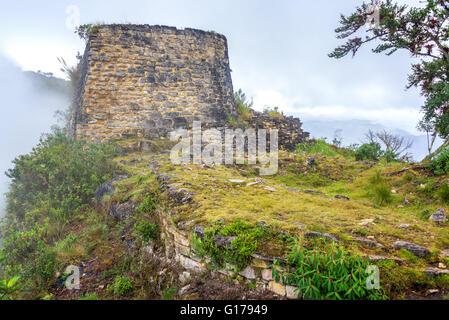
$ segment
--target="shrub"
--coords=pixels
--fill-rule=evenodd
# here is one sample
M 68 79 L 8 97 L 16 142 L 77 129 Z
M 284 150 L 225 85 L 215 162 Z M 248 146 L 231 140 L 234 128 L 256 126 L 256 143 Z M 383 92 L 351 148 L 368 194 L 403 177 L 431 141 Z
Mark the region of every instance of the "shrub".
M 253 112 L 252 107 L 253 103 L 252 101 L 248 101 L 246 96 L 241 89 L 234 93 L 234 101 L 236 106 L 237 116 L 237 120 L 229 115 L 227 116 L 227 120 L 231 125 L 235 127 L 240 124 L 246 127 L 248 124 L 248 120 L 253 117 Z
M 449 203 L 449 185 L 446 183 L 444 183 L 439 189 L 437 192 L 437 195 L 441 202 L 445 203 Z
M 364 144 L 357 149 L 355 153 L 355 157 L 357 161 L 369 160 L 372 161 L 378 161 L 381 156 L 382 156 L 382 152 L 381 147 L 379 143 L 373 142 L 374 143 L 370 143 Z
M 213 263 L 221 268 L 227 262 L 235 265 L 238 270 L 245 268 L 249 261 L 251 254 L 255 252 L 259 247 L 259 240 L 263 238 L 268 229 L 257 226 L 254 226 L 239 219 L 227 226 L 216 224 L 205 230 L 203 239 L 198 237 L 194 234 L 192 238 L 192 246 L 196 253 L 202 257 L 206 256 L 210 257 Z M 232 241 L 229 247 L 218 247 L 214 241 L 216 235 L 227 236 L 232 236 L 236 237 Z
M 373 188 L 375 198 L 375 202 L 379 205 L 381 205 L 381 206 L 385 204 L 391 203 L 392 199 L 392 193 L 390 187 L 385 183 L 376 184 Z
M 329 145 L 328 145 L 324 139 L 319 139 L 306 143 L 298 144 L 296 148 L 296 152 L 299 153 L 305 152 L 307 154 L 321 154 L 325 156 L 336 156 L 339 154 Z
M 137 222 L 134 227 L 137 234 L 141 236 L 142 240 L 143 241 L 147 243 L 148 242 L 152 239 L 155 239 L 158 235 L 158 225 L 154 223 L 146 222 L 148 221 L 141 221 Z
M 130 293 L 133 288 L 132 280 L 125 276 L 117 276 L 114 281 L 112 285 L 112 289 L 115 295 L 125 296 L 129 293 Z
M 382 205 L 386 204 L 391 203 L 392 199 L 392 194 L 391 189 L 388 185 L 384 177 L 383 178 L 380 171 L 376 171 L 376 173 L 368 179 L 369 183 L 374 194 L 374 197 L 375 201 L 378 205 Z
M 398 154 L 391 151 L 385 151 L 383 155 L 383 156 L 388 163 L 393 162 L 398 160 L 398 156 L 399 156 Z
M 431 161 L 431 166 L 433 170 L 436 175 L 442 175 L 448 172 L 449 172 L 449 147 L 448 147 L 444 149 L 434 157 Z
M 358 299 L 365 299 L 374 300 L 387 298 L 384 293 L 382 288 L 374 289 L 367 288 L 366 284 L 368 276 L 367 269 L 370 263 L 367 258 L 362 258 L 356 254 L 348 252 L 342 247 L 338 246 L 333 242 L 325 247 L 316 246 L 311 249 L 306 248 L 300 239 L 291 246 L 287 261 L 290 267 L 290 272 L 281 274 L 279 271 L 281 268 L 276 260 L 273 266 L 273 278 L 279 283 L 282 279 L 283 284 L 288 285 L 295 286 L 298 294 L 298 298 L 311 299 L 347 299 L 351 300 Z
M 155 209 L 156 210 L 158 198 L 156 193 L 150 193 L 136 209 L 138 212 L 143 213 L 154 213 Z
M 268 107 L 266 107 L 263 111 L 263 113 L 268 115 L 271 117 L 269 118 L 278 119 L 282 119 L 284 118 L 284 114 L 280 111 L 279 112 L 279 107 L 276 106 L 272 108 Z
M 89 143 L 75 140 L 66 136 L 61 131 L 57 131 L 52 134 L 42 137 L 30 154 L 18 156 L 13 162 L 14 168 L 7 171 L 7 176 L 12 179 L 7 197 L 7 212 L 1 227 L 1 232 L 4 237 L 4 249 L 6 253 L 5 268 L 8 275 L 20 275 L 29 289 L 39 289 L 49 285 L 54 276 L 57 266 L 56 253 L 55 249 L 69 249 L 73 239 L 68 238 L 62 241 L 68 235 L 69 222 L 74 216 L 79 215 L 85 210 L 93 198 L 94 191 L 113 174 L 116 165 L 111 158 L 118 151 L 109 145 Z

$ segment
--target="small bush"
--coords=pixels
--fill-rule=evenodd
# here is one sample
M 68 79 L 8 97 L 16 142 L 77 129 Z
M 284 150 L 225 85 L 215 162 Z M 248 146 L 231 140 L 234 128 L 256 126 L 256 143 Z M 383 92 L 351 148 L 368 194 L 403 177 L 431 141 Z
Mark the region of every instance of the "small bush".
M 154 213 L 154 210 L 155 212 L 157 206 L 158 198 L 157 194 L 153 193 L 150 193 L 136 209 L 138 212 L 143 213 Z
M 125 296 L 129 293 L 130 293 L 133 288 L 132 280 L 125 276 L 117 276 L 114 281 L 112 285 L 112 289 L 115 295 Z
M 444 149 L 434 157 L 431 161 L 431 166 L 433 170 L 436 175 L 442 175 L 448 172 L 449 172 L 449 147 Z
M 154 223 L 152 223 L 145 221 L 140 221 L 136 223 L 134 227 L 137 234 L 141 237 L 143 242 L 148 242 L 152 239 L 153 239 L 157 238 L 159 230 L 158 229 L 158 225 Z
M 445 183 L 439 188 L 438 192 L 437 190 L 437 195 L 441 202 L 445 203 L 449 203 L 449 185 Z
M 328 145 L 324 139 L 319 139 L 306 143 L 298 144 L 296 148 L 296 152 L 298 153 L 302 153 L 303 152 L 307 154 L 320 154 L 325 156 L 329 156 L 331 157 L 336 156 L 339 154 L 329 145 Z
M 268 107 L 266 107 L 263 111 L 263 113 L 268 115 L 271 117 L 269 118 L 278 119 L 282 119 L 284 118 L 284 114 L 280 111 L 279 112 L 279 107 L 276 106 L 272 108 Z
M 236 266 L 238 270 L 243 269 L 249 262 L 251 254 L 258 250 L 260 241 L 268 231 L 264 228 L 258 226 L 254 226 L 239 219 L 227 226 L 217 224 L 205 230 L 203 239 L 201 239 L 194 234 L 192 238 L 192 246 L 196 253 L 201 257 L 206 256 L 210 257 L 213 263 L 221 268 L 227 262 Z M 228 236 L 233 236 L 235 237 L 230 246 L 225 248 L 217 246 L 214 241 L 215 235 Z
M 381 156 L 382 156 L 382 152 L 380 144 L 373 142 L 375 143 L 364 144 L 357 149 L 355 153 L 355 157 L 357 161 L 369 160 L 370 161 L 378 161 Z
M 375 185 L 373 189 L 375 197 L 375 202 L 379 205 L 383 206 L 382 205 L 391 203 L 392 199 L 392 193 L 390 188 L 386 183 L 383 183 Z
M 392 199 L 392 194 L 391 189 L 388 185 L 384 177 L 383 178 L 380 171 L 376 171 L 376 172 L 373 176 L 369 178 L 369 182 L 372 190 L 374 194 L 374 198 L 376 203 L 381 206 L 385 204 L 391 203 Z
M 311 299 L 336 299 L 340 300 L 345 299 L 351 300 L 360 299 L 374 300 L 387 298 L 382 288 L 374 289 L 369 289 L 366 285 L 368 276 L 367 269 L 370 264 L 369 260 L 347 251 L 343 247 L 337 246 L 333 241 L 331 245 L 321 247 L 318 245 L 311 249 L 306 248 L 303 244 L 301 238 L 290 246 L 290 251 L 287 262 L 291 266 L 290 273 L 279 273 L 280 267 L 276 260 L 273 266 L 273 277 L 278 282 L 296 287 L 298 298 Z

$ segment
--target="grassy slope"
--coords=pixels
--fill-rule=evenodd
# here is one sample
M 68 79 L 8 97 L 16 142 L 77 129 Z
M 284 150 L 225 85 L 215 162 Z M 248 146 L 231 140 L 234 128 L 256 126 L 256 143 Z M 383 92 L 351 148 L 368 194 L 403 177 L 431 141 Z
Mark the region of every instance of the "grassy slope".
M 361 254 L 375 254 L 401 258 L 406 262 L 399 266 L 389 261 L 380 262 L 383 271 L 381 277 L 392 298 L 400 298 L 414 290 L 424 295 L 427 289 L 438 287 L 444 291 L 449 288 L 447 278 L 431 279 L 421 274 L 425 267 L 448 263 L 447 259 L 439 257 L 439 251 L 449 248 L 449 230 L 446 225 L 440 226 L 427 220 L 429 214 L 440 208 L 449 209 L 435 197 L 438 186 L 446 177 L 438 178 L 425 171 L 405 173 L 385 178 L 394 193 L 390 204 L 383 206 L 375 205 L 368 181 L 378 170 L 384 173 L 402 169 L 405 165 L 400 163 L 371 165 L 338 155 L 329 157 L 315 154 L 317 166 L 307 166 L 304 161 L 310 155 L 280 152 L 280 172 L 273 176 L 258 177 L 258 171 L 254 166 L 242 165 L 234 167 L 218 166 L 209 168 L 198 165 L 172 166 L 167 154 L 131 154 L 116 159 L 124 170 L 134 175 L 120 183 L 120 191 L 113 197 L 123 201 L 131 198 L 138 203 L 143 199 L 149 187 L 155 184 L 155 176 L 147 163 L 156 162 L 161 165 L 158 172 L 165 172 L 175 177 L 170 183 L 184 183 L 183 187 L 194 193 L 194 204 L 179 207 L 173 215 L 175 222 L 194 220 L 194 224 L 211 225 L 219 219 L 224 218 L 226 225 L 240 218 L 253 224 L 262 220 L 278 230 L 283 230 L 296 237 L 310 231 L 328 232 L 337 235 L 345 244 Z M 403 250 L 397 251 L 390 245 L 397 240 L 410 241 L 428 248 L 432 253 L 427 259 L 418 258 Z M 372 249 L 352 240 L 357 237 L 371 237 L 385 245 L 381 248 Z M 280 255 L 284 252 L 276 243 L 264 245 L 266 254 Z M 348 196 L 351 200 L 331 199 L 337 194 Z M 242 184 L 231 184 L 228 179 L 241 179 L 246 181 Z M 254 182 L 262 177 L 262 182 L 249 186 L 245 183 Z M 373 219 L 372 223 L 361 225 L 364 219 Z M 320 193 L 308 194 L 306 189 L 312 189 Z M 411 204 L 403 205 L 406 194 Z M 274 187 L 276 191 L 265 190 L 267 186 Z M 408 228 L 400 228 L 399 224 L 408 224 Z

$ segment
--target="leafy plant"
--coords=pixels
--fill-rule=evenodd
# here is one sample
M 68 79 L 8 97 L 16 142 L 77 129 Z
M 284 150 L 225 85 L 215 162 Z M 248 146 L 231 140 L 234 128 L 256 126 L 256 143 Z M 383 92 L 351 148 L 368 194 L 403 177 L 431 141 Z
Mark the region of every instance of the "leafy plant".
M 141 236 L 143 242 L 147 243 L 148 242 L 152 239 L 158 238 L 157 237 L 159 232 L 157 224 L 148 222 L 149 221 L 140 221 L 136 223 L 134 227 L 137 234 Z
M 392 199 L 392 193 L 390 187 L 385 183 L 381 183 L 374 186 L 373 189 L 375 197 L 375 201 L 377 204 L 381 206 L 385 204 L 391 203 Z
M 437 195 L 441 202 L 445 203 L 449 203 L 449 185 L 446 183 L 445 183 L 441 185 L 437 192 Z
M 306 143 L 298 144 L 296 148 L 296 152 L 298 153 L 302 153 L 303 152 L 307 154 L 320 154 L 326 156 L 336 156 L 339 154 L 329 145 L 328 145 L 324 139 L 319 139 Z
M 15 276 L 10 279 L 8 279 L 0 277 L 0 300 L 8 300 L 10 299 L 12 294 L 18 290 L 21 286 L 19 282 L 20 278 L 20 276 Z M 1 250 L 0 253 L 0 265 L 6 258 Z
M 116 153 L 117 149 L 105 144 L 88 143 L 65 136 L 63 132 L 57 130 L 53 133 L 42 137 L 37 145 L 30 154 L 18 156 L 13 162 L 14 168 L 7 171 L 7 176 L 12 179 L 7 198 L 6 216 L 1 226 L 1 231 L 4 238 L 3 246 L 6 253 L 5 270 L 8 276 L 20 275 L 23 280 L 24 287 L 40 290 L 51 284 L 58 264 L 56 251 L 68 253 L 73 248 L 73 239 L 67 237 L 69 222 L 73 221 L 74 216 L 83 215 L 93 198 L 94 192 L 104 181 L 108 180 L 115 170 L 116 166 L 111 157 Z
M 442 150 L 431 160 L 431 167 L 436 175 L 442 175 L 448 172 L 449 172 L 449 147 Z
M 259 247 L 259 241 L 267 234 L 268 230 L 258 226 L 254 226 L 239 219 L 236 219 L 233 223 L 227 226 L 216 224 L 205 230 L 203 238 L 200 238 L 194 234 L 192 238 L 192 246 L 198 255 L 202 257 L 206 256 L 210 257 L 213 263 L 222 268 L 226 262 L 235 265 L 239 271 L 244 268 L 248 264 L 251 254 L 255 252 Z M 214 240 L 216 235 L 234 237 L 229 246 L 222 247 L 218 247 Z
M 300 238 L 291 246 L 287 261 L 290 268 L 290 272 L 284 272 L 278 261 L 275 261 L 272 269 L 273 277 L 277 282 L 281 282 L 286 285 L 295 286 L 298 294 L 298 298 L 309 299 L 335 299 L 342 300 L 367 299 L 371 300 L 387 298 L 381 288 L 377 289 L 369 289 L 366 284 L 369 275 L 366 271 L 369 265 L 368 259 L 361 257 L 346 250 L 334 242 L 330 245 L 326 245 L 322 247 L 318 245 L 311 249 L 306 248 Z
M 386 204 L 391 203 L 392 199 L 392 194 L 391 189 L 388 185 L 386 181 L 382 176 L 380 171 L 376 171 L 376 173 L 371 177 L 368 180 L 371 186 L 372 192 L 373 190 L 375 202 L 379 205 L 383 205 Z
M 263 111 L 263 113 L 269 115 L 271 118 L 276 119 L 282 119 L 284 118 L 284 114 L 278 109 L 280 108 L 276 106 L 272 108 L 270 107 L 265 107 Z
M 115 279 L 112 285 L 112 291 L 113 291 L 115 295 L 125 296 L 129 293 L 130 293 L 133 288 L 133 284 L 130 278 L 126 276 L 122 276 L 120 275 L 115 278 Z
M 356 150 L 355 155 L 355 159 L 358 161 L 367 160 L 374 161 L 378 161 L 381 156 L 382 156 L 382 152 L 380 144 L 375 142 L 371 142 L 373 143 L 366 143 L 362 145 Z

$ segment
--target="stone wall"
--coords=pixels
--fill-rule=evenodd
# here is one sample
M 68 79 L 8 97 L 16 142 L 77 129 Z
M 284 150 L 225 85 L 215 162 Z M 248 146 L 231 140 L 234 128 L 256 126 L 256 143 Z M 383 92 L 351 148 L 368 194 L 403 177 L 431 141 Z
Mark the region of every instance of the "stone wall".
M 161 236 L 164 243 L 166 257 L 177 261 L 183 268 L 192 272 L 200 273 L 208 271 L 207 264 L 211 262 L 198 257 L 190 244 L 191 235 L 184 231 L 179 229 L 163 211 L 156 210 L 156 214 L 161 230 Z M 270 291 L 280 296 L 290 299 L 297 299 L 298 294 L 295 287 L 279 283 L 275 281 L 272 276 L 272 267 L 275 257 L 264 256 L 257 254 L 251 254 L 251 261 L 247 267 L 239 272 L 238 275 L 247 280 L 254 281 L 257 286 Z M 216 270 L 222 274 L 230 277 L 235 273 L 236 267 L 228 264 L 227 263 L 226 268 Z M 276 260 L 283 265 L 284 270 L 279 270 L 280 274 L 286 271 L 287 267 L 283 258 L 276 257 Z M 152 252 L 151 243 L 148 251 Z
M 132 137 L 139 137 L 152 139 L 164 136 L 174 128 L 191 127 L 193 120 L 201 120 L 204 127 L 212 126 L 219 127 L 226 123 L 227 115 L 234 115 L 233 89 L 230 72 L 226 38 L 219 34 L 192 29 L 179 30 L 173 27 L 140 25 L 101 25 L 94 28 L 89 38 L 81 64 L 81 75 L 75 99 L 71 124 L 72 136 L 86 138 L 92 141 L 115 140 Z
M 72 136 L 93 141 L 106 141 L 138 138 L 141 142 L 168 136 L 169 132 L 177 128 L 191 129 L 194 121 L 201 121 L 203 130 L 212 127 L 223 131 L 228 125 L 229 117 L 237 118 L 233 94 L 233 90 L 226 38 L 222 35 L 188 28 L 180 30 L 173 27 L 140 25 L 100 25 L 92 28 L 80 66 L 80 76 L 74 101 L 70 127 Z M 274 119 L 262 113 L 254 112 L 254 117 L 248 122 L 251 128 L 279 128 L 279 147 L 291 150 L 298 144 L 307 140 L 308 133 L 303 133 L 300 120 L 289 116 L 282 119 Z
M 252 118 L 248 121 L 249 127 L 260 129 L 264 128 L 267 129 L 278 129 L 278 144 L 280 148 L 287 150 L 294 150 L 296 147 L 296 145 L 308 141 L 309 137 L 309 133 L 303 131 L 301 121 L 297 118 L 290 116 L 273 117 L 268 114 L 263 113 L 259 112 L 254 112 Z M 269 145 L 269 137 L 267 137 L 267 145 Z

